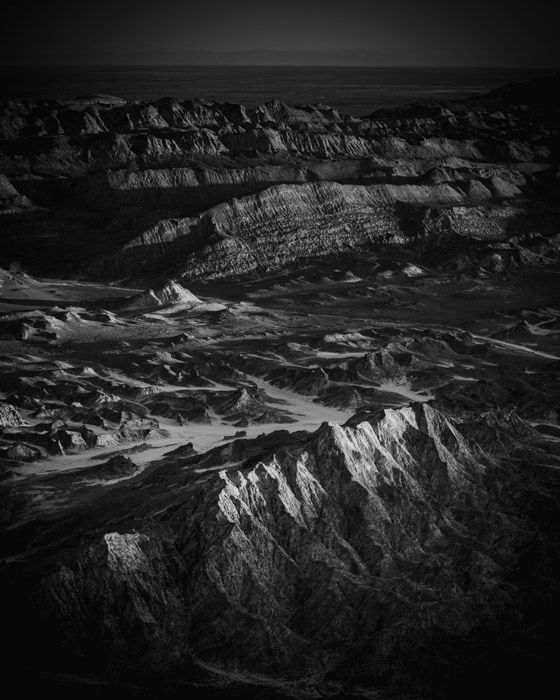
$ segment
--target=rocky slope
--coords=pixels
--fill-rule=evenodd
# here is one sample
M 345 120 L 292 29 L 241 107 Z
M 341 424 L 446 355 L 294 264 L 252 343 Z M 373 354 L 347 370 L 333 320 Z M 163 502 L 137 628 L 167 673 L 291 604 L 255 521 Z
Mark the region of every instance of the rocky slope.
M 0 607 L 7 644 L 6 675 L 24 694 L 54 692 L 58 697 L 183 698 L 466 700 L 475 697 L 541 697 L 555 678 L 555 643 L 560 617 L 560 340 L 557 77 L 541 83 L 510 87 L 464 103 L 412 106 L 354 119 L 323 106 L 291 108 L 276 101 L 250 110 L 238 105 L 167 100 L 142 105 L 104 96 L 63 103 L 13 102 L 3 106 L 0 122 L 0 223 L 2 231 L 0 282 Z
M 147 310 L 170 306 L 184 305 L 191 306 L 201 303 L 199 299 L 193 294 L 176 282 L 172 280 L 159 288 L 151 288 L 131 298 L 126 304 L 127 308 L 135 310 Z
M 373 284 L 345 274 L 343 283 L 321 282 L 332 297 L 323 320 L 316 311 L 313 330 L 307 314 L 296 337 L 300 287 L 309 291 L 313 283 L 296 285 L 284 321 L 277 311 L 269 336 L 257 336 L 267 320 L 251 330 L 240 316 L 228 326 L 222 311 L 198 329 L 183 317 L 147 321 L 151 338 L 127 327 L 129 341 L 48 345 L 26 340 L 27 354 L 4 356 L 1 367 L 3 500 L 4 601 L 16 616 L 10 631 L 15 656 L 25 653 L 24 678 L 41 670 L 112 682 L 116 695 L 127 697 L 132 685 L 144 688 L 140 697 L 188 692 L 196 697 L 378 697 L 469 697 L 481 689 L 530 688 L 552 668 L 547 651 L 558 619 L 559 390 L 560 313 L 550 305 L 558 290 L 552 287 L 542 307 L 510 311 L 535 292 L 537 276 L 513 298 L 495 278 L 450 311 L 455 320 L 478 303 L 478 318 L 468 331 L 432 324 L 438 305 L 412 306 L 414 324 L 403 323 L 407 305 L 395 306 L 396 320 L 373 323 L 364 296 L 347 296 Z M 392 283 L 397 300 L 408 286 L 415 302 L 443 292 L 444 280 L 423 275 Z M 491 290 L 487 311 L 481 304 Z
M 424 236 L 427 219 L 452 237 L 456 234 L 477 237 L 476 219 L 490 218 L 503 237 L 535 230 L 544 235 L 556 232 L 558 142 L 557 75 L 534 84 L 496 91 L 487 97 L 459 103 L 414 106 L 374 113 L 368 118 L 349 117 L 323 106 L 289 107 L 277 101 L 251 109 L 229 103 L 160 101 L 148 104 L 96 97 L 64 103 L 23 101 L 5 102 L 0 109 L 0 170 L 2 174 L 4 244 L 0 264 L 6 266 L 17 258 L 34 273 L 56 270 L 108 279 L 118 277 L 143 278 L 167 269 L 171 258 L 187 280 L 244 273 L 300 260 L 312 241 L 309 255 L 324 255 L 338 250 L 328 233 L 322 234 L 325 200 L 339 201 L 339 213 L 350 217 L 348 228 L 336 232 L 337 245 L 354 249 L 370 245 L 375 229 L 398 242 L 409 241 L 412 228 Z M 261 228 L 262 250 L 246 238 L 239 226 Z M 299 221 L 285 225 L 285 212 L 293 205 Z M 302 243 L 295 250 L 285 235 L 291 231 Z M 333 190 L 332 183 L 347 187 Z
M 534 653 L 531 640 L 519 632 L 534 619 L 533 605 L 547 606 L 553 617 L 558 614 L 555 509 L 559 493 L 557 448 L 517 417 L 489 410 L 482 421 L 470 415 L 445 413 L 427 404 L 415 404 L 350 427 L 326 425 L 310 437 L 285 440 L 280 450 L 261 457 L 257 464 L 211 472 L 202 480 L 197 475 L 197 458 L 172 458 L 163 474 L 150 477 L 141 487 L 153 500 L 146 506 L 124 493 L 125 505 L 116 506 L 118 528 L 97 537 L 41 581 L 36 612 L 53 638 L 89 665 L 99 663 L 106 673 L 150 682 L 164 675 L 187 680 L 206 668 L 206 681 L 221 685 L 208 668 L 238 676 L 270 678 L 290 684 L 296 696 L 311 685 L 338 693 L 346 687 L 376 687 L 414 695 L 459 696 L 461 684 L 472 691 L 479 680 L 468 675 L 495 664 L 516 676 L 505 660 Z M 94 509 L 95 529 L 103 526 Z M 162 476 L 167 486 L 162 498 Z

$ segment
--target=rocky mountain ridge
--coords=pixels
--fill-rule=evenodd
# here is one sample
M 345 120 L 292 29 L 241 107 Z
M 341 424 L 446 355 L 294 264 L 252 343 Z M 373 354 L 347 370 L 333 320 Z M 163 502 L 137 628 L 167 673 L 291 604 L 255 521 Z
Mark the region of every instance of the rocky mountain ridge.
M 543 508 L 559 485 L 553 475 L 527 469 L 528 447 L 534 439 L 530 429 L 520 430 L 524 421 L 495 414 L 496 421 L 467 421 L 419 404 L 386 412 L 382 418 L 347 428 L 326 425 L 302 444 L 287 442 L 281 451 L 248 469 L 220 471 L 182 498 L 171 497 L 147 530 L 129 532 L 125 521 L 136 521 L 129 513 L 117 532 L 109 532 L 42 582 L 40 607 L 76 654 L 92 659 L 104 655 L 117 674 L 172 673 L 179 677 L 199 662 L 248 675 L 270 676 L 293 683 L 328 677 L 331 687 L 392 679 L 393 691 L 422 693 L 458 683 L 467 669 L 482 661 L 468 641 L 485 628 L 486 644 L 494 655 L 495 635 L 506 635 L 520 623 L 508 610 L 523 616 L 527 584 L 533 595 L 550 599 L 556 589 L 547 569 L 547 553 L 554 545 L 553 522 L 535 524 L 535 509 Z M 525 570 L 526 548 L 539 547 L 541 559 L 536 571 Z M 424 667 L 427 650 L 435 645 L 442 651 L 437 666 Z M 176 469 L 167 474 L 175 488 L 193 472 Z M 516 453 L 522 458 L 514 468 L 511 455 Z M 501 447 L 488 453 L 488 444 Z
M 297 187 L 308 193 L 321 192 L 321 183 L 341 183 L 359 200 L 362 187 L 378 186 L 391 199 L 410 203 L 410 216 L 420 223 L 425 212 L 437 217 L 443 209 L 454 217 L 471 219 L 479 214 L 481 204 L 492 204 L 488 216 L 499 217 L 505 202 L 515 202 L 520 218 L 531 216 L 535 207 L 544 221 L 557 218 L 558 113 L 554 100 L 558 79 L 554 76 L 539 83 L 543 98 L 534 102 L 535 85 L 502 90 L 486 98 L 457 103 L 414 106 L 375 113 L 368 118 L 349 117 L 325 106 L 290 107 L 277 101 L 251 109 L 238 105 L 207 102 L 180 102 L 167 99 L 148 104 L 94 98 L 67 103 L 12 101 L 1 105 L 0 171 L 4 174 L 5 206 L 3 217 L 6 243 L 0 265 L 7 267 L 18 255 L 31 272 L 40 273 L 47 261 L 67 274 L 145 279 L 146 269 L 153 261 L 157 271 L 167 267 L 166 251 L 159 248 L 160 237 L 181 240 L 177 249 L 187 281 L 200 275 L 243 274 L 254 267 L 252 251 L 246 251 L 242 240 L 218 243 L 215 261 L 208 260 L 208 269 L 198 270 L 198 250 L 205 257 L 217 234 L 212 225 L 197 236 L 187 235 L 191 227 L 215 217 L 214 207 L 264 209 L 270 245 L 282 248 L 283 197 Z M 368 245 L 370 232 L 362 226 L 364 219 L 383 226 L 385 214 L 371 211 L 337 236 L 349 247 Z M 303 247 L 316 240 L 314 255 L 333 252 L 332 243 L 301 222 Z M 223 269 L 222 256 L 239 256 L 239 264 Z M 304 215 L 312 222 L 317 214 L 311 197 Z M 508 234 L 522 233 L 515 219 L 508 223 Z M 132 246 L 140 259 L 123 266 Z M 263 268 L 283 263 L 267 256 Z M 302 251 L 294 251 L 283 259 L 300 260 Z M 80 229 L 81 247 L 77 249 L 73 233 Z M 538 231 L 547 236 L 553 226 L 544 224 Z M 406 225 L 397 222 L 402 237 L 407 237 Z M 447 187 L 456 190 L 452 197 L 441 192 Z M 84 265 L 84 252 L 95 262 Z

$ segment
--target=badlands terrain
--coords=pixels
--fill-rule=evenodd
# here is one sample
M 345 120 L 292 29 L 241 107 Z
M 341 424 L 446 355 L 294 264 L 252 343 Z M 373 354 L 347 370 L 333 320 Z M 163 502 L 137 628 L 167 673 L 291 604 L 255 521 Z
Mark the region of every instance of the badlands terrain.
M 553 675 L 560 616 L 560 296 L 559 77 L 513 85 L 461 103 L 411 105 L 358 119 L 322 105 L 291 107 L 276 101 L 254 108 L 205 101 L 132 103 L 110 96 L 82 97 L 67 103 L 10 101 L 0 107 L 0 535 L 5 677 L 24 690 L 90 698 L 408 698 L 536 697 Z

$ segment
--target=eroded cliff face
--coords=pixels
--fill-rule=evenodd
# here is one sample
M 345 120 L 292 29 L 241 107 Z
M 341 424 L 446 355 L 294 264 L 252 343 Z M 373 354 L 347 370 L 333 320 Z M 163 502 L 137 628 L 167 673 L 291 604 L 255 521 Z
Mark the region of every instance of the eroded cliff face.
M 100 279 L 156 277 L 169 267 L 171 259 L 186 280 L 230 276 L 265 270 L 343 249 L 363 249 L 387 239 L 397 244 L 434 233 L 424 219 L 441 219 L 452 223 L 438 227 L 453 244 L 455 237 L 479 238 L 479 218 L 488 219 L 504 238 L 537 230 L 546 237 L 557 232 L 558 198 L 555 168 L 558 158 L 557 76 L 546 80 L 461 103 L 426 105 L 380 111 L 362 118 L 348 116 L 324 106 L 291 107 L 275 102 L 253 108 L 210 102 L 159 101 L 148 104 L 96 97 L 64 103 L 24 101 L 8 101 L 0 107 L 0 161 L 4 195 L 0 200 L 6 234 L 0 265 L 6 267 L 17 257 L 32 272 L 45 274 L 48 265 L 64 274 L 83 275 Z M 332 229 L 330 214 L 347 217 L 347 225 Z M 247 238 L 247 230 L 254 230 L 258 243 Z M 80 230 L 80 246 L 76 245 L 75 231 Z M 528 232 L 525 220 L 534 220 Z
M 282 268 L 288 265 L 338 253 L 363 249 L 370 250 L 381 245 L 436 245 L 443 240 L 450 245 L 457 236 L 467 240 L 506 241 L 515 233 L 524 234 L 537 218 L 530 218 L 525 207 L 507 205 L 506 201 L 521 193 L 516 186 L 510 186 L 500 207 L 493 203 L 496 183 L 473 190 L 471 181 L 467 187 L 464 183 L 425 185 L 341 185 L 337 183 L 318 183 L 270 187 L 263 192 L 218 205 L 196 218 L 163 220 L 123 246 L 119 252 L 94 261 L 86 270 L 94 276 L 144 276 L 171 268 L 186 281 L 206 280 Z M 548 236 L 557 231 L 552 214 L 545 206 L 537 205 L 538 230 Z
M 108 672 L 125 676 L 142 668 L 156 675 L 172 664 L 179 676 L 198 664 L 249 677 L 260 677 L 306 684 L 382 687 L 409 693 L 459 693 L 461 679 L 480 663 L 480 648 L 498 660 L 498 645 L 509 647 L 530 611 L 530 597 L 550 601 L 554 591 L 550 554 L 555 539 L 549 503 L 558 495 L 557 471 L 534 468 L 527 455 L 518 457 L 536 437 L 522 420 L 494 413 L 494 420 L 464 420 L 426 404 L 414 404 L 351 427 L 324 425 L 303 444 L 287 440 L 283 448 L 249 468 L 218 470 L 199 483 L 192 469 L 184 466 L 164 509 L 157 511 L 133 534 L 124 523 L 75 555 L 41 583 L 41 605 L 72 652 L 85 658 L 101 657 Z

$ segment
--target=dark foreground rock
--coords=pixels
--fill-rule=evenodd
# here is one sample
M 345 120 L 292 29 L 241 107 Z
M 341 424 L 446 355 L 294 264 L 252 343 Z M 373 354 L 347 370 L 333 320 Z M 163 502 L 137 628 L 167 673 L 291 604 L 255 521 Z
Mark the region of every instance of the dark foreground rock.
M 415 404 L 353 427 L 325 426 L 308 438 L 287 439 L 282 449 L 252 467 L 218 472 L 201 482 L 185 467 L 148 479 L 143 488 L 152 501 L 148 507 L 129 493 L 110 505 L 113 528 L 72 550 L 34 589 L 33 619 L 65 658 L 112 678 L 150 684 L 160 677 L 187 682 L 220 668 L 220 674 L 264 679 L 290 686 L 297 697 L 311 684 L 323 693 L 350 687 L 368 687 L 418 697 L 466 697 L 488 670 L 495 685 L 501 672 L 527 679 L 558 615 L 557 523 L 560 492 L 557 450 L 520 418 L 490 410 L 481 421 L 468 412 L 447 415 L 431 405 Z M 94 531 L 104 527 L 102 513 L 92 508 Z

